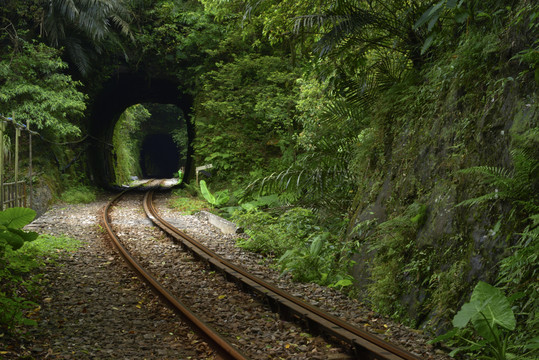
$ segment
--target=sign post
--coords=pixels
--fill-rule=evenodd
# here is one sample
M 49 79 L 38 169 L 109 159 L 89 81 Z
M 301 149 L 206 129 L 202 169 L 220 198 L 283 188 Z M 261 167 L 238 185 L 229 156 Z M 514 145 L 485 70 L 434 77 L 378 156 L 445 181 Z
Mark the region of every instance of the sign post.
M 205 170 L 208 169 L 213 168 L 213 166 L 212 164 L 208 164 L 203 166 L 197 167 L 196 168 L 196 183 L 197 185 L 199 181 L 198 179 L 198 175 L 199 171 Z

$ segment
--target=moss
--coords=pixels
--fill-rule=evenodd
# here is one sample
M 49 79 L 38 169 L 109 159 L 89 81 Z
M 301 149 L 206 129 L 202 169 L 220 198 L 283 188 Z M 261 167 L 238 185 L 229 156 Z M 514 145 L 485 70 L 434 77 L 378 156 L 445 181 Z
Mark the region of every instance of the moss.
M 378 225 L 374 236 L 368 239 L 369 251 L 375 254 L 370 264 L 371 282 L 368 286 L 368 296 L 377 311 L 404 320 L 410 320 L 407 315 L 406 306 L 399 301 L 407 290 L 420 279 L 421 265 L 424 261 L 425 252 L 416 252 L 415 240 L 417 232 L 424 223 L 426 218 L 427 210 L 425 204 L 413 203 L 404 211 L 404 215 L 393 218 Z
M 481 33 L 473 31 L 463 36 L 458 46 L 437 59 L 422 73 L 424 83 L 410 83 L 382 94 L 370 115 L 375 126 L 371 133 L 384 132 L 377 139 L 379 145 L 371 147 L 372 153 L 364 151 L 354 164 L 363 174 L 354 202 L 350 228 L 375 217 L 380 225 L 367 238 L 350 235 L 362 244 L 358 258 L 368 262 L 368 266 L 356 266 L 354 276 L 367 290 L 365 295 L 377 310 L 416 325 L 429 324 L 433 327 L 444 327 L 478 279 L 495 279 L 498 261 L 506 255 L 506 248 L 514 241 L 515 219 L 509 219 L 496 233 L 492 230 L 500 217 L 509 214 L 509 204 L 488 205 L 484 207 L 454 207 L 460 202 L 491 191 L 476 178 L 458 176 L 458 170 L 478 165 L 511 168 L 510 143 L 531 144 L 530 136 L 537 136 L 531 129 L 537 128 L 538 111 L 536 102 L 528 89 L 523 93 L 515 81 L 518 69 L 500 61 L 498 49 L 504 48 L 495 32 Z M 363 161 L 376 157 L 383 142 L 386 146 L 382 155 L 385 159 L 372 169 Z

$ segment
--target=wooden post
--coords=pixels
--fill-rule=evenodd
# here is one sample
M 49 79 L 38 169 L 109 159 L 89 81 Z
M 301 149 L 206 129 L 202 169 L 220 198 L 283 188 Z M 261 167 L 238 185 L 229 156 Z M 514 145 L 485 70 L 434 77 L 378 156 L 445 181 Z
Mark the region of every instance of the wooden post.
M 31 133 L 29 121 L 27 121 L 27 128 L 29 135 L 29 168 L 30 188 L 29 207 L 32 208 L 33 202 L 33 177 L 32 170 L 33 172 L 32 163 L 32 133 Z
M 6 126 L 6 122 L 1 120 L 0 125 L 0 211 L 3 211 L 4 201 L 4 188 L 3 184 L 4 166 L 4 133 Z
M 18 173 L 19 169 L 19 145 L 20 129 L 16 124 L 15 126 L 16 130 L 15 141 L 15 163 L 14 167 L 15 175 L 15 200 L 14 205 L 15 207 L 19 206 L 19 200 L 20 202 L 19 195 Z

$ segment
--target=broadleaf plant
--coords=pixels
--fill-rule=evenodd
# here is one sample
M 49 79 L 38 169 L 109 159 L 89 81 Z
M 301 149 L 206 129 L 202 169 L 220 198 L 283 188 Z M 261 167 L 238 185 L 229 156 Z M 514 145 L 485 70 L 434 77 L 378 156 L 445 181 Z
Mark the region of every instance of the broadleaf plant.
M 20 230 L 35 218 L 36 213 L 33 209 L 17 207 L 15 208 L 10 208 L 0 212 L 0 242 L 10 245 L 13 250 L 17 250 L 23 246 L 24 242 L 34 241 L 38 236 L 38 234 L 34 232 Z
M 453 320 L 454 329 L 431 341 L 436 342 L 457 338 L 463 341 L 467 345 L 458 347 L 449 354 L 453 356 L 460 352 L 466 352 L 473 355 L 478 359 L 487 359 L 504 360 L 518 358 L 516 353 L 511 352 L 519 348 L 532 351 L 538 339 L 532 339 L 525 345 L 511 343 L 513 333 L 516 327 L 516 319 L 509 299 L 503 294 L 501 290 L 484 282 L 480 281 L 473 290 L 470 301 L 464 304 Z M 470 333 L 462 332 L 471 325 L 475 336 L 462 335 Z M 528 359 L 525 354 L 524 357 L 518 357 L 520 359 Z
M 465 328 L 470 321 L 479 336 L 493 342 L 498 335 L 498 326 L 511 331 L 515 329 L 516 324 L 516 320 L 510 304 L 508 300 L 499 289 L 481 281 L 476 286 L 472 294 L 470 302 L 464 304 L 461 309 L 455 316 L 453 320 L 454 327 Z
M 228 193 L 228 190 L 220 191 L 215 194 L 215 196 L 210 192 L 205 181 L 206 180 L 200 180 L 199 185 L 200 185 L 200 189 L 202 194 L 207 201 L 214 206 L 219 207 L 225 204 L 229 201 L 230 197 Z

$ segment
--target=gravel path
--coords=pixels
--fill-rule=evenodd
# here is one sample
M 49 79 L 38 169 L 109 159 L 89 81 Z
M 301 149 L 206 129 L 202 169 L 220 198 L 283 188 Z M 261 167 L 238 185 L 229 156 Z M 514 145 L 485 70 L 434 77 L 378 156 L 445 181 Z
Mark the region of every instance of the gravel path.
M 45 277 L 48 283 L 43 294 L 39 318 L 39 326 L 31 331 L 29 337 L 23 342 L 5 347 L 0 338 L 0 349 L 4 346 L 0 359 L 213 359 L 210 349 L 170 310 L 162 305 L 152 292 L 137 279 L 109 243 L 99 224 L 101 211 L 105 204 L 106 198 L 88 205 L 56 206 L 30 225 L 31 230 L 54 235 L 65 235 L 79 239 L 84 243 L 78 251 L 64 254 L 58 262 L 62 265 L 47 267 Z M 292 283 L 288 277 L 280 277 L 259 255 L 247 253 L 234 247 L 233 235 L 224 235 L 210 227 L 198 216 L 183 216 L 167 208 L 167 199 L 163 193 L 156 197 L 157 208 L 165 218 L 228 259 L 233 259 L 260 276 L 278 285 L 326 310 L 405 348 L 415 353 L 422 359 L 444 360 L 449 358 L 439 351 L 426 344 L 427 338 L 418 332 L 384 319 L 334 290 L 311 284 Z M 131 220 L 128 216 L 122 218 L 122 226 L 141 228 L 149 228 L 150 224 L 141 219 L 141 214 L 134 214 Z M 281 347 L 297 346 L 300 337 L 307 338 L 301 331 L 290 325 L 289 329 L 290 338 L 288 342 L 276 341 Z M 287 355 L 269 348 L 264 359 L 282 359 L 311 358 L 307 356 Z M 344 357 L 336 351 L 333 356 L 330 352 L 315 358 L 339 359 Z M 317 341 L 310 338 L 302 344 L 312 351 L 311 344 Z M 159 234 L 155 234 L 156 239 L 162 238 Z

